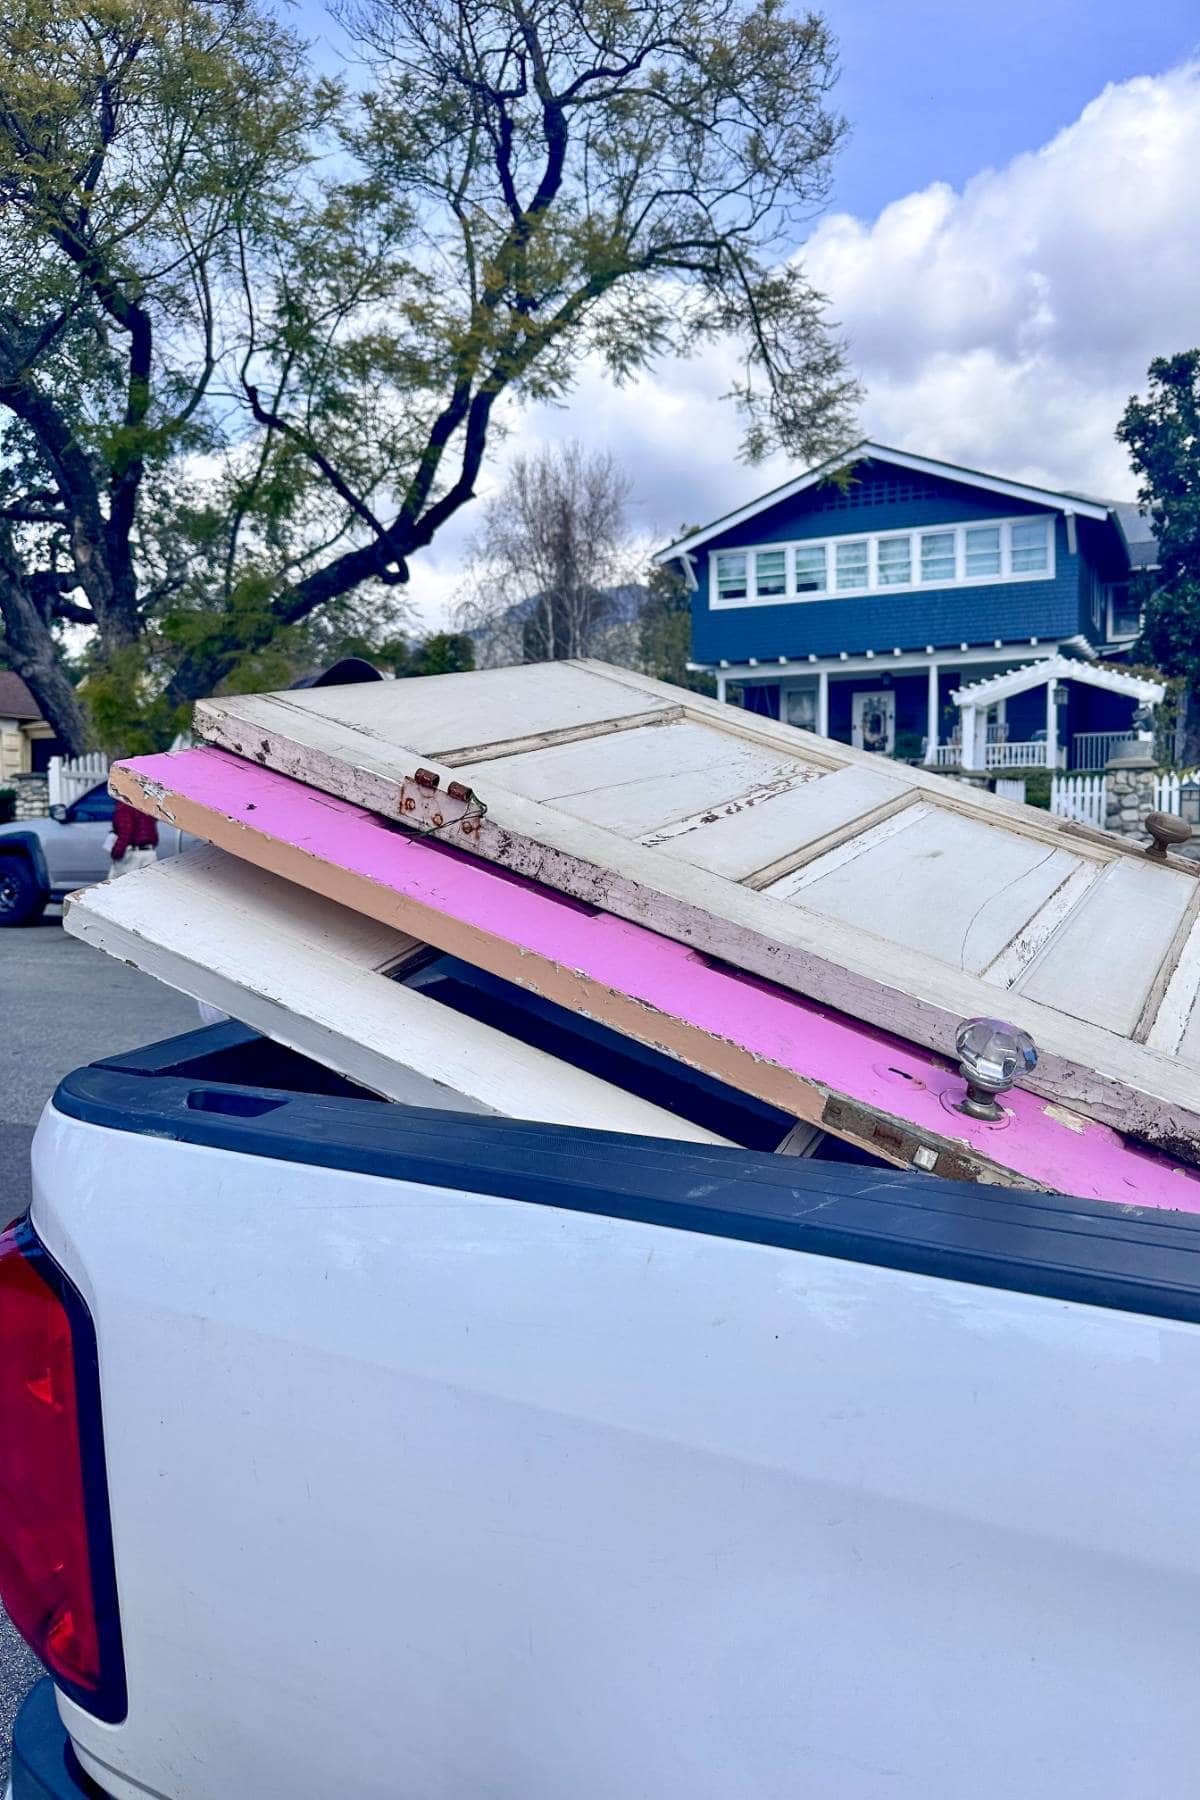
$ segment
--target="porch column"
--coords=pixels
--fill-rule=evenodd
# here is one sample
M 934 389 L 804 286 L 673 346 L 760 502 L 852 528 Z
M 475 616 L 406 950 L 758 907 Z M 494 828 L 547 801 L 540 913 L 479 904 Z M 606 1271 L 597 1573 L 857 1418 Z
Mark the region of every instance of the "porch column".
M 962 766 L 964 770 L 974 770 L 986 768 L 986 747 L 977 750 L 977 742 L 979 737 L 978 720 L 978 708 L 973 705 L 965 705 L 960 708 L 961 728 L 961 752 Z M 984 746 L 986 746 L 986 727 L 983 732 Z
M 828 687 L 828 671 L 822 668 L 818 673 L 816 729 L 818 736 L 829 737 Z
M 925 757 L 926 764 L 931 765 L 936 762 L 939 728 L 939 664 L 935 661 L 931 661 L 928 671 L 927 707 L 927 741 Z
M 717 692 L 716 696 L 719 703 L 726 703 L 726 691 L 727 679 L 724 674 L 717 673 L 715 678 L 716 680 Z
M 1055 679 L 1047 681 L 1046 692 L 1046 766 L 1051 770 L 1056 770 L 1058 766 L 1058 732 L 1057 709 L 1054 697 Z

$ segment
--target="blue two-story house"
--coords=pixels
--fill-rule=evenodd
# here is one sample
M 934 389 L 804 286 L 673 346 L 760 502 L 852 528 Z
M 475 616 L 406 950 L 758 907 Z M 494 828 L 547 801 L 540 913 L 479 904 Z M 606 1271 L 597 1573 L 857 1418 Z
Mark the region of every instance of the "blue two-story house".
M 664 549 L 657 560 L 680 567 L 692 591 L 692 663 L 715 676 L 720 697 L 736 683 L 746 707 L 867 749 L 944 766 L 960 761 L 960 694 L 1027 664 L 1046 664 L 1047 681 L 1013 694 L 1005 682 L 994 705 L 979 688 L 990 767 L 1100 767 L 1113 739 L 1129 730 L 1142 683 L 1084 666 L 1121 659 L 1140 629 L 1130 576 L 1154 563 L 1155 545 L 1148 521 L 1135 506 L 1036 487 L 866 442 Z M 1055 678 L 1062 657 L 1079 670 L 1079 681 Z

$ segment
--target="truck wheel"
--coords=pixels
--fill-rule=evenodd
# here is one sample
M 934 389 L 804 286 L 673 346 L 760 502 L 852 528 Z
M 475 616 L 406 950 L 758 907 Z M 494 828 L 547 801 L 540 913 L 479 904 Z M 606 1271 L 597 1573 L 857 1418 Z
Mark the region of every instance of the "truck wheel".
M 43 915 L 47 902 L 47 896 L 41 892 L 32 868 L 23 856 L 0 856 L 0 927 L 14 927 L 36 922 Z

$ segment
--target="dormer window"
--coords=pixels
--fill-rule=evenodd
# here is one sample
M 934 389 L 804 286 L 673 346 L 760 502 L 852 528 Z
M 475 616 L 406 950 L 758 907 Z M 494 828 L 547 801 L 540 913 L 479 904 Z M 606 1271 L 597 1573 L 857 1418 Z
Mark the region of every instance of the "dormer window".
M 787 549 L 781 549 L 759 551 L 755 558 L 755 572 L 756 592 L 757 598 L 777 598 L 787 595 Z
M 906 536 L 882 538 L 878 539 L 878 585 L 883 586 L 910 585 L 912 576 L 911 537 Z
M 922 532 L 920 542 L 920 565 L 922 582 L 941 584 L 953 583 L 956 573 L 956 552 L 955 533 L 951 531 Z
M 835 544 L 837 575 L 837 587 L 839 591 L 865 589 L 868 585 L 869 561 L 869 544 L 867 539 L 839 542 Z
M 1043 514 L 1013 519 L 821 539 L 812 539 L 713 553 L 711 603 L 714 608 L 811 600 L 887 590 L 970 586 L 977 583 L 1026 581 L 1054 576 L 1054 519 Z
M 795 546 L 795 592 L 800 593 L 823 593 L 827 586 L 827 547 L 825 543 L 809 544 L 800 543 Z
M 994 577 L 1001 575 L 1001 528 L 997 526 L 968 527 L 964 533 L 964 563 L 965 573 L 968 578 Z

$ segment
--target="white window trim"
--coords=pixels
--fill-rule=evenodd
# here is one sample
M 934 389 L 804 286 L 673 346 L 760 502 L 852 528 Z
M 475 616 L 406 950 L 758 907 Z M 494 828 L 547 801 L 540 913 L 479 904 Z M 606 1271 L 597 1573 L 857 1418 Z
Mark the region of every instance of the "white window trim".
M 941 591 L 947 588 L 970 588 L 1055 579 L 1056 571 L 1056 546 L 1055 515 L 1047 513 L 1000 519 L 986 518 L 951 524 L 932 524 L 900 530 L 843 533 L 833 537 L 729 547 L 709 553 L 709 610 L 732 610 L 752 606 L 791 605 L 854 599 L 872 593 L 894 594 Z M 826 582 L 836 584 L 836 545 L 864 541 L 868 548 L 868 579 L 866 587 L 845 588 L 829 585 L 817 592 L 796 590 L 795 553 L 798 547 L 825 549 Z M 1012 570 L 1012 527 L 1037 520 L 1045 523 L 1048 551 L 1047 567 L 1042 570 Z M 965 533 L 978 528 L 1000 528 L 1001 569 L 997 574 L 969 576 L 965 573 Z M 955 574 L 953 579 L 926 582 L 920 579 L 920 537 L 937 533 L 954 535 L 955 544 Z M 910 568 L 917 577 L 905 583 L 880 583 L 878 571 L 878 550 L 881 540 L 910 539 Z M 758 597 L 756 590 L 756 558 L 761 552 L 785 551 L 787 590 L 786 594 Z M 723 600 L 717 590 L 717 560 L 725 554 L 746 557 L 746 597 Z

